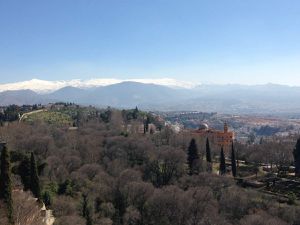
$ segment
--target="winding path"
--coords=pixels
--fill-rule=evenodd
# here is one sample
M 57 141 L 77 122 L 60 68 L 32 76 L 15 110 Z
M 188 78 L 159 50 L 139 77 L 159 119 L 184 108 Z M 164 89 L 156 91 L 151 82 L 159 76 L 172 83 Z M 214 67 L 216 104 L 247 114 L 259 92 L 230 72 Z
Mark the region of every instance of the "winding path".
M 25 113 L 19 118 L 19 122 L 20 122 L 25 118 L 27 118 L 27 116 L 37 113 L 47 111 L 46 109 L 39 109 L 41 110 L 30 111 L 32 112 Z

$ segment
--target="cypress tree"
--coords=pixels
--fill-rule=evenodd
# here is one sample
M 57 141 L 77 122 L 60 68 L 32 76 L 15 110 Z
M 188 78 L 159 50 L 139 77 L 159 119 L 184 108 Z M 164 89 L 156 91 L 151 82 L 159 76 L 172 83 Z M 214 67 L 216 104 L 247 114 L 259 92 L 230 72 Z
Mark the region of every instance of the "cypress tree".
M 211 156 L 211 152 L 210 147 L 209 140 L 207 137 L 206 142 L 206 158 L 207 162 L 211 162 L 210 163 L 212 162 Z
M 82 196 L 83 200 L 82 198 L 82 217 L 86 218 L 87 214 L 88 206 L 88 201 L 87 196 L 88 195 L 84 194 Z
M 144 133 L 147 133 L 149 130 L 150 118 L 147 116 L 146 120 L 144 124 Z
M 91 210 L 91 208 L 88 208 L 86 214 L 87 212 L 86 219 L 86 225 L 93 225 L 93 221 L 92 217 L 91 213 L 92 215 Z
M 39 180 L 37 167 L 35 158 L 33 152 L 31 152 L 30 167 L 30 172 L 31 190 L 34 196 L 40 200 L 41 200 L 41 193 L 40 184 Z
M 8 218 L 11 223 L 13 222 L 13 211 L 12 192 L 11 177 L 10 158 L 10 154 L 5 144 L 3 147 L 0 162 L 1 160 L 0 180 L 0 199 L 4 199 L 2 200 L 6 203 L 7 209 L 7 214 Z
M 45 206 L 47 206 L 47 207 L 51 205 L 53 201 L 52 193 L 50 191 L 46 190 L 42 195 L 43 203 L 44 201 Z
M 114 193 L 114 195 L 113 204 L 116 210 L 115 213 L 114 220 L 114 224 L 123 224 L 123 215 L 125 214 L 126 208 L 125 196 L 122 194 L 119 188 L 117 188 Z M 162 183 L 161 178 L 158 182 L 158 184 Z
M 86 220 L 86 225 L 93 225 L 92 214 L 92 210 L 89 204 L 88 198 L 86 194 L 83 194 L 82 197 L 83 198 L 82 201 L 82 218 L 83 216 Z
M 236 161 L 235 152 L 234 146 L 232 142 L 232 148 L 231 157 L 231 161 L 232 173 L 233 177 L 236 177 L 237 173 Z
M 219 171 L 220 175 L 224 175 L 226 172 L 226 167 L 225 158 L 224 154 L 223 147 L 221 148 L 220 159 L 220 167 Z
M 188 158 L 189 174 L 191 175 L 195 173 L 197 173 L 197 169 L 195 163 L 196 165 L 197 160 L 199 159 L 198 150 L 195 139 L 193 137 L 190 142 L 190 144 L 188 150 Z
M 26 191 L 30 189 L 31 189 L 31 178 L 30 171 L 31 165 L 29 156 L 24 156 L 26 157 L 22 160 L 18 169 L 19 175 L 20 173 L 22 184 L 23 182 L 24 190 Z
M 300 137 L 297 141 L 296 145 L 293 151 L 295 166 L 295 176 L 300 177 Z
M 138 115 L 139 111 L 137 105 L 133 112 L 133 119 L 137 119 L 138 117 Z

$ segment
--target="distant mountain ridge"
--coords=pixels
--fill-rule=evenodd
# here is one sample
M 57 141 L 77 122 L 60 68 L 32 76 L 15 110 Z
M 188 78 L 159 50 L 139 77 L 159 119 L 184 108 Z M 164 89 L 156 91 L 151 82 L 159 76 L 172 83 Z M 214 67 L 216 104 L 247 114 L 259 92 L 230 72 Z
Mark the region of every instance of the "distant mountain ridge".
M 65 87 L 74 87 L 84 89 L 94 88 L 116 84 L 128 81 L 129 82 L 135 82 L 147 84 L 152 84 L 161 85 L 174 88 L 192 88 L 198 85 L 196 83 L 190 82 L 181 81 L 169 78 L 153 79 L 127 79 L 101 78 L 84 80 L 79 79 L 67 80 L 51 81 L 35 79 L 31 79 L 31 80 L 12 83 L 0 84 L 0 92 L 12 90 L 16 91 L 17 90 L 25 90 L 29 89 L 38 93 L 50 93 L 58 90 Z
M 132 108 L 136 106 L 143 109 L 150 110 L 194 110 L 208 112 L 216 112 L 241 114 L 250 113 L 250 114 L 267 113 L 300 113 L 300 87 L 292 87 L 281 85 L 268 84 L 266 85 L 255 85 L 251 86 L 245 85 L 202 85 L 192 88 L 173 88 L 162 85 L 142 83 L 138 82 L 128 81 L 104 86 L 87 88 L 69 87 L 64 87 L 51 93 L 40 94 L 30 90 L 21 90 L 0 92 L 0 105 L 19 104 L 17 105 L 28 104 L 36 104 L 40 103 L 44 104 L 57 101 L 72 102 L 84 105 L 93 105 L 103 107 L 110 106 L 120 108 Z
M 34 104 L 45 104 L 51 101 L 50 100 L 46 98 L 48 97 L 42 96 L 31 90 L 19 90 L 17 91 L 9 91 L 1 92 L 0 95 L 0 105 L 3 106 L 13 104 L 19 105 Z
M 173 98 L 179 99 L 183 99 L 184 97 L 181 90 L 176 90 L 165 86 L 152 84 L 146 84 L 135 82 L 124 82 L 120 83 L 107 86 L 88 89 L 82 89 L 71 87 L 66 87 L 55 92 L 44 96 L 49 99 L 58 99 L 61 101 L 75 102 L 81 104 L 88 104 L 102 106 L 125 107 L 123 108 L 134 107 L 140 105 L 147 105 L 153 102 L 161 104 L 169 102 Z

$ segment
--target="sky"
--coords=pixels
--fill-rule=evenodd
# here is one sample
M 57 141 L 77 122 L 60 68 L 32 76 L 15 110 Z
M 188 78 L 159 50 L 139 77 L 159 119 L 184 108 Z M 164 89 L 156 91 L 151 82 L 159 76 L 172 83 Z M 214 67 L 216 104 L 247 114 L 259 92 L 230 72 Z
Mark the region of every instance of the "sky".
M 103 78 L 129 79 L 158 78 L 170 78 L 191 82 L 224 84 L 229 83 L 252 84 L 274 83 L 300 86 L 300 0 L 294 0 L 106 0 L 0 0 L 0 84 L 34 79 L 53 80 L 61 80 Z

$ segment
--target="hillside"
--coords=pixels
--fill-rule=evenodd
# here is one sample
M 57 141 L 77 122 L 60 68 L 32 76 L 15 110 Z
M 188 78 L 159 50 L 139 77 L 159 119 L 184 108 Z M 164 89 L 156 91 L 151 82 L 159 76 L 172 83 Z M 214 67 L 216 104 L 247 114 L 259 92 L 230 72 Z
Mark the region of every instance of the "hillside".
M 16 91 L 10 91 L 0 92 L 0 105 L 8 105 L 15 104 L 17 105 L 32 104 L 47 103 L 49 100 L 44 96 L 42 96 L 33 91 L 29 90 L 20 90 Z
M 238 167 L 235 179 L 232 175 L 232 164 L 229 151 L 225 151 L 223 164 L 225 168 L 221 171 L 220 148 L 212 142 L 209 151 L 212 158 L 209 162 L 206 156 L 206 137 L 196 135 L 196 130 L 185 130 L 179 133 L 155 114 L 145 112 L 135 109 L 128 110 L 85 108 L 70 104 L 58 104 L 53 106 L 50 112 L 58 112 L 65 115 L 76 115 L 72 119 L 76 126 L 71 130 L 69 125 L 48 122 L 46 117 L 41 120 L 36 118 L 30 122 L 22 121 L 11 122 L 0 127 L 0 138 L 6 141 L 11 157 L 7 157 L 11 164 L 12 190 L 21 190 L 27 186 L 32 193 L 38 185 L 41 191 L 40 200 L 44 202 L 47 208 L 54 211 L 55 225 L 99 225 L 127 224 L 140 225 L 168 224 L 177 225 L 206 224 L 239 224 L 243 225 L 270 224 L 286 225 L 299 223 L 299 180 L 292 169 L 293 161 L 292 151 L 297 140 L 295 136 L 264 140 L 260 144 L 234 142 L 234 148 L 238 149 Z M 17 191 L 20 200 L 14 200 L 14 213 L 21 209 L 22 215 L 31 219 L 38 215 L 41 209 L 34 199 Z M 28 178 L 34 161 L 38 182 L 32 184 L 32 177 Z M 22 214 L 24 210 L 29 210 L 28 214 Z M 270 168 L 268 164 L 277 165 Z M 0 211 L 0 216 L 6 213 Z

